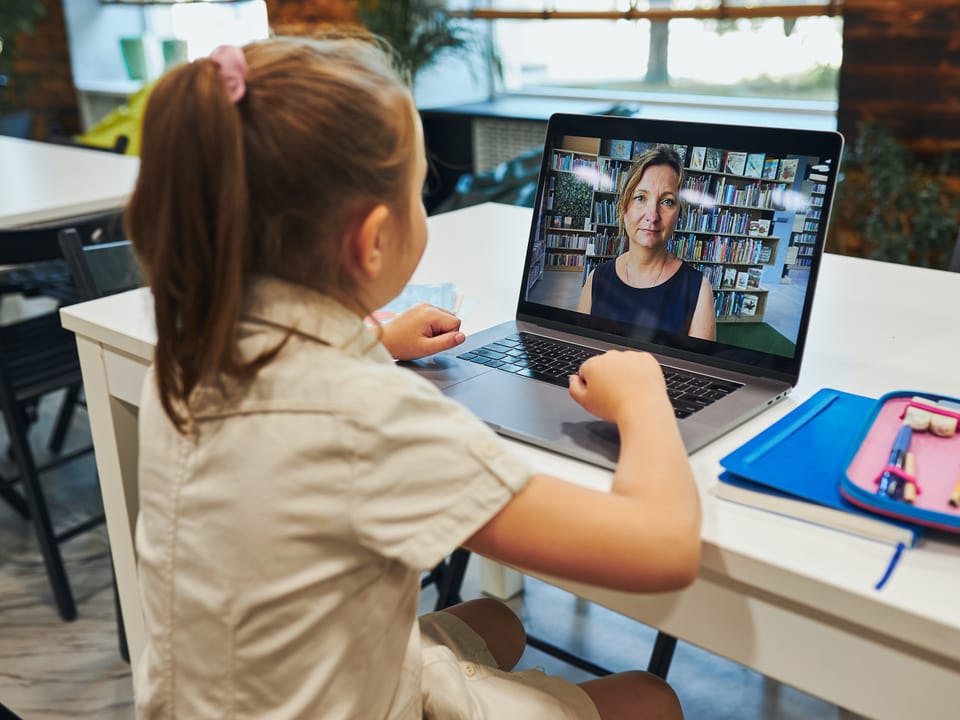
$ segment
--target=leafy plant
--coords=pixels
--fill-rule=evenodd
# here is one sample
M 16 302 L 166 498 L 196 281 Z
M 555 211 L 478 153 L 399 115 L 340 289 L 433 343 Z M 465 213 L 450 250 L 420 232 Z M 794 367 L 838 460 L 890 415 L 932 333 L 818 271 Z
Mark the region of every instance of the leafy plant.
M 434 63 L 444 52 L 465 50 L 475 39 L 470 31 L 457 23 L 447 10 L 443 0 L 358 0 L 358 11 L 360 20 L 369 31 L 389 42 L 395 52 L 400 70 L 408 74 L 411 82 L 418 72 Z
M 32 33 L 37 21 L 46 15 L 46 8 L 41 0 L 0 0 L 0 38 L 5 39 L 8 44 L 12 41 L 13 37 L 16 33 Z
M 558 173 L 556 177 L 555 188 L 554 211 L 561 215 L 579 218 L 590 217 L 593 199 L 593 188 L 591 184 L 579 178 L 575 175 L 567 173 Z
M 862 123 L 853 144 L 847 148 L 843 162 L 828 250 L 892 262 L 942 268 L 947 267 L 960 225 L 960 181 L 953 158 L 948 155 L 922 161 L 894 137 L 892 130 L 883 123 Z
M 0 0 L 0 108 L 4 103 L 4 91 L 8 83 L 7 75 L 10 71 L 10 66 L 15 50 L 14 42 L 17 35 L 21 33 L 32 34 L 35 29 L 36 23 L 46 15 L 47 10 L 42 0 Z

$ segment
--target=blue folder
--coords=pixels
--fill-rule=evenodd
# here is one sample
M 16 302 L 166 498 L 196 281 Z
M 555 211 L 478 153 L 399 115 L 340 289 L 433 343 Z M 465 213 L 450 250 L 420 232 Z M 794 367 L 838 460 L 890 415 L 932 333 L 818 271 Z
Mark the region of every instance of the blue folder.
M 841 496 L 839 488 L 849 460 L 876 403 L 875 399 L 827 388 L 821 390 L 777 422 L 719 461 L 725 470 L 719 477 L 722 482 L 760 493 L 767 493 L 806 501 L 830 508 L 867 517 L 874 521 L 890 524 L 907 531 L 908 545 L 913 545 L 919 529 L 910 523 L 889 519 L 856 507 Z M 797 512 L 798 517 L 816 522 L 816 513 L 809 513 L 806 518 Z

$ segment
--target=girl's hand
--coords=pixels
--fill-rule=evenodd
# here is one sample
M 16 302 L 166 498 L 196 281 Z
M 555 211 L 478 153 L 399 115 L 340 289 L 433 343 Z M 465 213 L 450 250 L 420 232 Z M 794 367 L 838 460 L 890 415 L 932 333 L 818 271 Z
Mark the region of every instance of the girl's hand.
M 642 414 L 647 413 L 658 403 L 668 408 L 665 382 L 659 365 L 650 353 L 631 351 L 609 351 L 604 354 L 592 357 L 582 364 L 578 374 L 569 377 L 569 391 L 572 398 L 589 412 L 603 420 L 620 423 L 624 420 L 627 413 L 634 412 Z
M 420 303 L 399 315 L 383 326 L 381 341 L 394 358 L 398 360 L 413 360 L 456 347 L 465 340 L 465 335 L 459 331 L 460 319 L 447 310 L 425 303 Z

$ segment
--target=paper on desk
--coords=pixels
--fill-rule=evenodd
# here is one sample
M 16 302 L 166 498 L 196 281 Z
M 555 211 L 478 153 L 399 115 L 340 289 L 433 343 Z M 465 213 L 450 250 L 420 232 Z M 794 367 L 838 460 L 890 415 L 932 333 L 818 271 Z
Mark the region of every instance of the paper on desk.
M 455 314 L 458 312 L 462 299 L 462 295 L 458 293 L 455 285 L 449 282 L 436 284 L 408 284 L 399 296 L 372 315 L 381 323 L 387 322 L 399 314 L 419 303 L 426 303 L 449 310 Z

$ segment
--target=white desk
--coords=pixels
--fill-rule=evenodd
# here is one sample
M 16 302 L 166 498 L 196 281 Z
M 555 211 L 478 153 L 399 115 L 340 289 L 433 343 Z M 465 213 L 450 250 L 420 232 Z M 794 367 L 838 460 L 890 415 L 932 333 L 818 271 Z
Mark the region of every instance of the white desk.
M 882 592 L 872 589 L 890 561 L 891 547 L 719 500 L 712 495 L 722 456 L 760 431 L 821 387 L 828 386 L 876 397 L 889 390 L 907 388 L 960 396 L 960 336 L 955 331 L 960 275 L 829 255 L 824 260 L 802 379 L 793 396 L 691 457 L 704 504 L 703 559 L 699 579 L 684 592 L 648 595 L 613 592 L 557 580 L 558 586 L 846 708 L 874 718 L 934 718 L 955 716 L 960 705 L 960 542 L 930 538 L 905 554 Z M 136 511 L 134 500 L 128 508 L 122 490 L 136 483 L 136 403 L 154 340 L 149 293 L 141 290 L 63 309 L 63 324 L 77 333 L 111 543 L 132 657 L 138 658 L 143 642 L 130 531 Z M 512 316 L 530 210 L 500 205 L 482 205 L 430 218 L 429 247 L 414 282 L 455 281 L 465 295 L 461 311 L 467 334 Z M 542 469 L 590 486 L 609 488 L 610 472 L 517 443 L 515 448 Z
M 0 229 L 122 208 L 134 187 L 139 167 L 139 158 L 111 153 L 0 136 Z

